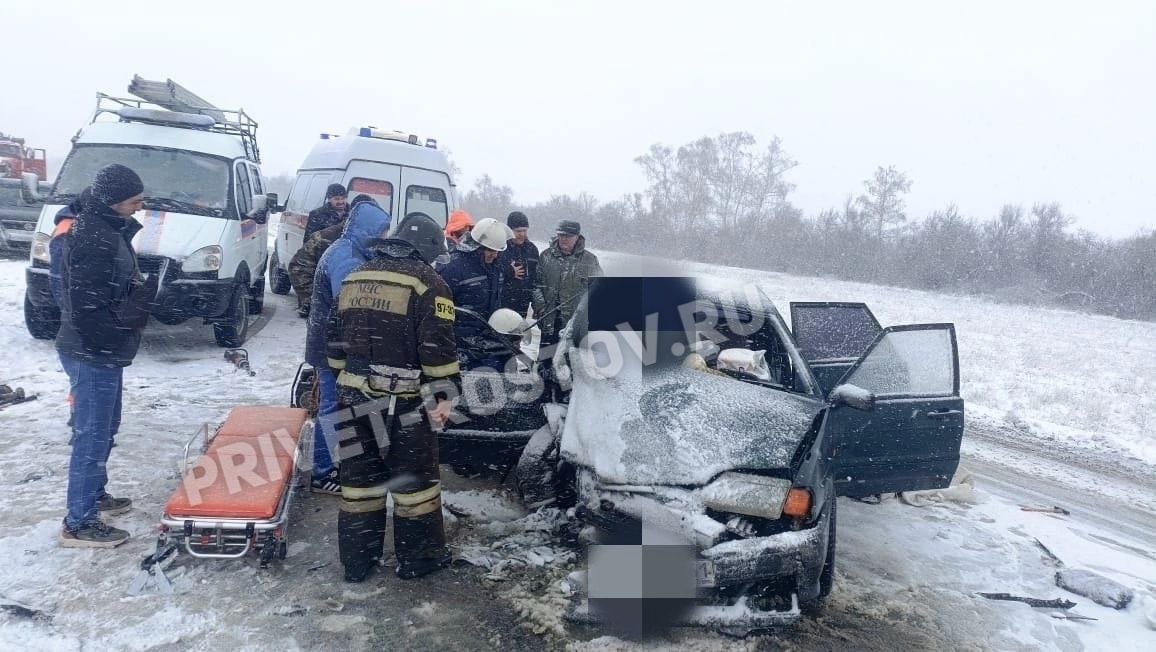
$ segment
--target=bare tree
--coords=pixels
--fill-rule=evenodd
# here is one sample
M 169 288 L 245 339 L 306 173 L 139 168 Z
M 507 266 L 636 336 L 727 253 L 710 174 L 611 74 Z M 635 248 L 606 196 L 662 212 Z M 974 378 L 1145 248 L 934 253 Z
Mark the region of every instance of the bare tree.
M 885 229 L 889 226 L 900 224 L 906 221 L 904 195 L 910 191 L 912 181 L 893 166 L 884 167 L 880 166 L 876 170 L 872 178 L 863 182 L 867 193 L 860 196 L 859 200 L 864 212 L 874 224 L 876 240 L 882 241 Z

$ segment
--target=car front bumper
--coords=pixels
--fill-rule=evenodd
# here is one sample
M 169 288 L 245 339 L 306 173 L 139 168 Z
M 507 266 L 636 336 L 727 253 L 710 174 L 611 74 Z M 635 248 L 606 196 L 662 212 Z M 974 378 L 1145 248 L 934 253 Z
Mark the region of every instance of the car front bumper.
M 208 318 L 219 317 L 228 310 L 235 286 L 233 279 L 194 279 L 180 278 L 177 270 L 170 268 L 162 281 L 156 306 L 150 313 L 175 318 L 203 317 Z M 40 267 L 26 267 L 27 295 L 33 305 L 40 309 L 56 305 L 51 293 L 48 269 Z M 142 270 L 146 272 L 155 271 L 142 264 Z
M 769 582 L 797 595 L 800 601 L 812 600 L 819 595 L 819 579 L 826 557 L 830 527 L 830 513 L 826 510 L 815 521 L 802 528 L 769 535 L 725 540 L 729 535 L 724 524 L 714 520 L 696 506 L 692 492 L 683 489 L 665 488 L 653 495 L 630 492 L 591 490 L 580 481 L 580 491 L 583 498 L 576 512 L 580 519 L 606 532 L 632 527 L 641 522 L 671 533 L 695 547 L 698 557 L 696 574 L 699 588 L 707 591 L 756 582 Z

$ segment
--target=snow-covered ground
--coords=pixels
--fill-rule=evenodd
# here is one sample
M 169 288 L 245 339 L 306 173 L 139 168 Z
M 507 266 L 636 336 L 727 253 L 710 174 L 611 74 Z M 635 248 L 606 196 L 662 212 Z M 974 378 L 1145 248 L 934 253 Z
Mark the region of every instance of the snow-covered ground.
M 689 270 L 737 283 L 759 282 L 785 311 L 788 300 L 864 300 L 884 324 L 952 320 L 960 342 L 962 385 L 970 413 L 964 464 L 975 473 L 975 491 L 970 500 L 915 507 L 890 498 L 877 506 L 841 500 L 836 587 L 824 615 L 783 631 L 738 641 L 700 630 L 675 631 L 661 646 L 697 649 L 788 647 L 796 649 L 1151 649 L 1156 643 L 1156 425 L 1156 324 L 996 304 L 982 300 L 693 264 Z M 452 541 L 459 556 L 473 564 L 405 584 L 382 572 L 362 587 L 342 584 L 336 559 L 334 498 L 306 495 L 295 511 L 289 560 L 269 573 L 257 573 L 249 563 L 179 562 L 174 568 L 179 594 L 130 598 L 124 592 L 141 558 L 150 551 L 158 511 L 176 483 L 181 446 L 202 422 L 220 420 L 232 404 L 285 403 L 302 348 L 304 324 L 292 311 L 293 299 L 267 295 L 266 312 L 247 346 L 256 377 L 235 373 L 213 343 L 211 330 L 194 322 L 172 327 L 150 324 L 141 354 L 126 374 L 125 423 L 110 462 L 112 493 L 133 497 L 136 509 L 113 522 L 133 532 L 133 540 L 114 551 L 62 550 L 55 543 L 63 507 L 67 464 L 66 383 L 51 343 L 29 338 L 22 324 L 23 261 L 0 261 L 0 381 L 40 393 L 40 400 L 0 411 L 0 555 L 0 604 L 16 602 L 46 614 L 33 619 L 0 607 L 0 649 L 304 648 L 539 648 L 616 649 L 634 647 L 595 630 L 564 626 L 560 618 L 566 602 L 558 585 L 576 561 L 553 537 L 558 514 L 528 513 L 495 483 L 451 484 L 446 507 L 457 516 Z M 1036 539 L 1072 568 L 1090 569 L 1132 588 L 1137 598 L 1126 610 L 1114 611 L 1055 587 L 1053 568 Z M 977 597 L 978 590 L 1074 600 L 1074 611 L 1095 621 L 1057 620 L 1047 610 Z M 605 268 L 629 274 L 633 258 L 603 253 Z M 1065 506 L 1071 515 L 1021 511 L 1024 506 Z

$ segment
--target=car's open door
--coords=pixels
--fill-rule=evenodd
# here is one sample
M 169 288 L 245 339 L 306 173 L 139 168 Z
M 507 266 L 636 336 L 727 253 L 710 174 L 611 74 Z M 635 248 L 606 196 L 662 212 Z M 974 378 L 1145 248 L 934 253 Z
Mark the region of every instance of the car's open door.
M 947 487 L 957 468 L 964 425 L 964 403 L 959 394 L 958 356 L 954 326 L 950 324 L 900 325 L 885 329 L 839 382 L 824 423 L 825 434 L 830 440 L 831 462 L 838 495 L 863 496 L 885 493 Z M 857 408 L 838 399 L 840 395 L 856 397 Z
M 883 329 L 865 303 L 839 302 L 792 302 L 790 306 L 792 331 L 801 354 L 810 367 L 825 396 L 864 353 Z

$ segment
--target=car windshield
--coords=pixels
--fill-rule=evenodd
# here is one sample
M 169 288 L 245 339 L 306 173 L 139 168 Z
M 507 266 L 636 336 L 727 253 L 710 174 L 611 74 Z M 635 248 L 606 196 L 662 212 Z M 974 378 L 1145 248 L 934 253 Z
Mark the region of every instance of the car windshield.
M 22 157 L 22 151 L 19 146 L 11 144 L 0 144 L 0 156 L 11 157 Z
M 227 216 L 229 163 L 224 160 L 187 151 L 123 145 L 79 145 L 72 150 L 59 175 L 53 195 L 57 201 L 70 200 L 90 185 L 98 170 L 107 165 L 117 163 L 127 166 L 139 174 L 145 186 L 145 208 L 220 217 Z

